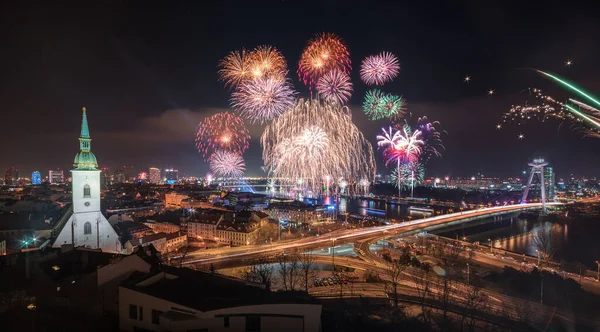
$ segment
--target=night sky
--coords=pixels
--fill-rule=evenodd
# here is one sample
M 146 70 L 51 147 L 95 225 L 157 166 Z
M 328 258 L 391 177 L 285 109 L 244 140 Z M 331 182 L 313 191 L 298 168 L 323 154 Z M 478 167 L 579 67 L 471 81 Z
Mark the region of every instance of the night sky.
M 44 177 L 50 168 L 70 169 L 78 147 L 81 106 L 87 106 L 93 150 L 102 166 L 115 167 L 132 164 L 138 171 L 150 166 L 179 168 L 181 174 L 203 176 L 209 168 L 194 147 L 194 128 L 203 117 L 228 108 L 229 92 L 217 79 L 217 62 L 231 50 L 267 44 L 277 47 L 287 58 L 292 79 L 301 96 L 309 93 L 295 75 L 297 61 L 307 40 L 319 32 L 335 32 L 347 42 L 353 65 L 352 77 L 355 91 L 350 101 L 354 122 L 372 142 L 385 121 L 369 122 L 359 107 L 367 87 L 359 81 L 358 69 L 363 58 L 386 49 L 400 58 L 401 74 L 383 90 L 405 96 L 414 121 L 423 114 L 442 123 L 446 149 L 441 159 L 428 162 L 426 176 L 471 176 L 478 172 L 491 176 L 519 175 L 529 160 L 540 155 L 550 161 L 558 175 L 598 175 L 600 139 L 583 138 L 558 122 L 530 123 L 524 127 L 508 124 L 499 132 L 495 128 L 505 110 L 522 99 L 524 88 L 539 87 L 562 101 L 571 95 L 535 73 L 521 68 L 537 68 L 561 75 L 600 97 L 600 22 L 597 5 L 578 6 L 574 1 L 545 1 L 543 7 L 530 1 L 415 1 L 403 5 L 373 1 L 284 1 L 223 1 L 210 5 L 208 1 L 164 2 L 164 8 L 141 1 L 100 1 L 92 7 L 87 0 L 66 5 L 51 5 L 50 1 L 0 5 L 0 170 L 15 165 L 24 177 L 39 169 Z M 260 126 L 253 126 L 251 147 L 244 156 L 248 165 L 247 175 L 261 175 Z M 387 173 L 377 152 L 378 173 Z M 465 74 L 472 76 L 472 83 L 462 83 Z M 488 89 L 495 89 L 495 96 L 487 96 Z M 520 132 L 526 136 L 522 141 L 517 138 Z M 564 66 L 568 58 L 574 65 Z

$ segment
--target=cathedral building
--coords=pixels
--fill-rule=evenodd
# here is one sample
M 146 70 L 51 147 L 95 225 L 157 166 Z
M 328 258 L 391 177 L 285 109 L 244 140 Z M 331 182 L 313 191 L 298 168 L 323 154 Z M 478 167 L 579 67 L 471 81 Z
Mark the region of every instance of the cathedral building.
M 117 234 L 111 225 L 101 212 L 100 207 L 100 172 L 95 155 L 91 151 L 91 141 L 85 108 L 83 108 L 81 131 L 79 139 L 80 150 L 75 157 L 72 173 L 72 206 L 69 212 L 57 226 L 53 232 L 56 236 L 52 247 L 60 248 L 65 245 L 76 247 L 82 246 L 93 249 L 100 249 L 106 252 L 122 253 L 122 247 Z

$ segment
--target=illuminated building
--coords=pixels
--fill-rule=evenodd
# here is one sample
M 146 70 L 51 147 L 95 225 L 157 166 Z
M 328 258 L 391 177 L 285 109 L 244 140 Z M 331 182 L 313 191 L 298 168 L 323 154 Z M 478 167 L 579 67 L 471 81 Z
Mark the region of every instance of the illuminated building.
M 555 173 L 553 172 L 553 168 L 549 166 L 548 166 L 544 168 L 544 176 L 546 180 L 547 190 L 547 196 L 552 199 L 555 195 L 555 187 L 556 183 L 555 178 Z
M 41 175 L 39 171 L 35 171 L 33 172 L 32 173 L 31 180 L 31 184 L 34 185 L 40 185 L 41 183 Z
M 100 249 L 107 252 L 121 253 L 121 244 L 116 232 L 100 210 L 100 172 L 96 157 L 91 151 L 91 138 L 89 132 L 85 107 L 82 109 L 82 116 L 81 133 L 79 139 L 80 149 L 74 160 L 72 173 L 72 208 L 63 216 L 54 229 L 52 233 L 54 240 L 52 247 L 59 248 L 65 245 L 74 247 L 82 246 L 93 249 Z
M 154 167 L 150 167 L 149 170 L 148 178 L 151 184 L 152 183 L 159 183 L 160 181 L 160 176 L 161 172 L 160 169 Z
M 100 180 L 101 185 L 103 188 L 107 188 L 110 185 L 111 181 L 109 173 L 109 168 L 107 167 L 103 167 L 102 169 L 101 167 Z
M 178 170 L 172 169 L 165 169 L 165 177 L 166 181 L 164 181 L 168 184 L 174 184 L 178 182 Z
M 114 174 L 114 179 L 115 183 L 125 183 L 126 181 L 125 171 L 122 169 L 117 169 Z
M 18 184 L 19 174 L 18 169 L 14 167 L 10 167 L 12 168 L 7 169 L 5 175 L 5 185 L 10 186 L 14 186 Z
M 64 183 L 64 174 L 63 170 L 57 169 L 59 170 L 49 170 L 49 182 L 52 184 L 60 184 Z

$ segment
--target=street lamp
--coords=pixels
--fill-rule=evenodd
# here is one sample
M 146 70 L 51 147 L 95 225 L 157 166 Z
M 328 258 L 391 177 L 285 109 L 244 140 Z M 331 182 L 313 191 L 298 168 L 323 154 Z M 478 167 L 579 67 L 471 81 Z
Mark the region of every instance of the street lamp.
M 470 266 L 468 262 L 466 263 L 467 267 L 467 284 L 470 285 Z
M 536 251 L 538 258 L 538 262 L 537 264 L 539 269 L 540 263 L 540 251 L 536 249 Z
M 490 253 L 494 254 L 493 253 L 493 246 L 492 239 L 490 238 L 488 238 L 488 240 L 490 244 Z
M 332 238 L 332 263 L 333 267 L 332 274 L 336 273 L 335 272 L 335 243 L 336 239 L 334 238 Z

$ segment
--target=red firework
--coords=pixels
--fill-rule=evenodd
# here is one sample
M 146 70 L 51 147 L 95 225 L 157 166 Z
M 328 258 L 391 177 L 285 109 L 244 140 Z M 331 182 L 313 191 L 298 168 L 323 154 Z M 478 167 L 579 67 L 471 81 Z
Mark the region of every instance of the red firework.
M 224 112 L 208 117 L 198 125 L 198 129 L 195 141 L 199 152 L 203 154 L 203 159 L 208 160 L 213 153 L 217 150 L 221 150 L 235 153 L 241 155 L 249 146 L 249 141 L 250 137 L 249 132 L 244 123 L 243 119 L 233 114 Z
M 345 44 L 338 36 L 332 33 L 320 33 L 310 40 L 307 45 L 302 54 L 299 62 L 298 71 L 299 78 L 310 88 L 314 88 L 319 78 L 326 73 L 336 69 L 344 73 L 349 73 L 351 69 L 351 62 L 349 53 Z

